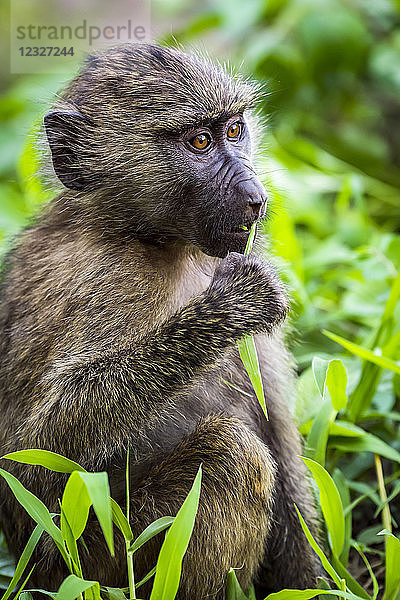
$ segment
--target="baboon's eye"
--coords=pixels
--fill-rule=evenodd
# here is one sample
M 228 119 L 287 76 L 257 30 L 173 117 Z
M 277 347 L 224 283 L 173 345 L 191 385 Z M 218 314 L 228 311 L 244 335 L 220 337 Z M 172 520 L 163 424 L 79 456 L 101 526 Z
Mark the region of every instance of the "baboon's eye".
M 192 146 L 199 150 L 203 150 L 207 148 L 211 142 L 211 140 L 210 136 L 205 133 L 200 133 L 191 139 L 190 142 Z
M 229 127 L 227 131 L 227 135 L 229 139 L 234 140 L 238 139 L 240 135 L 242 127 L 240 122 L 233 122 Z

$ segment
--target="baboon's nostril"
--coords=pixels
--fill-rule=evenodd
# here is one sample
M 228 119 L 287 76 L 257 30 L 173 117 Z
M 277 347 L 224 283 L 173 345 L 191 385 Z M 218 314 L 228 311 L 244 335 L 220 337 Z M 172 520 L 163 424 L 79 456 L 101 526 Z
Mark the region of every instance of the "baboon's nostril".
M 260 201 L 255 200 L 251 199 L 248 203 L 248 206 L 246 211 L 248 216 L 253 219 L 257 219 L 259 218 L 262 206 L 262 202 Z

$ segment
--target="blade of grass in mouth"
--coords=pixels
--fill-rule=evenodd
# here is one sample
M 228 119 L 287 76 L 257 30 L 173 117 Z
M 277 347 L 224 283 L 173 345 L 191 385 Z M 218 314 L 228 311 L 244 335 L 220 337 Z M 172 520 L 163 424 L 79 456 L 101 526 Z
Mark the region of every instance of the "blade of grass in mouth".
M 245 335 L 238 343 L 239 353 L 244 366 L 249 376 L 250 381 L 267 420 L 268 418 L 262 379 L 254 337 L 251 335 Z M 244 253 L 245 256 L 249 255 L 252 249 L 256 233 L 257 223 L 254 223 L 251 228 Z

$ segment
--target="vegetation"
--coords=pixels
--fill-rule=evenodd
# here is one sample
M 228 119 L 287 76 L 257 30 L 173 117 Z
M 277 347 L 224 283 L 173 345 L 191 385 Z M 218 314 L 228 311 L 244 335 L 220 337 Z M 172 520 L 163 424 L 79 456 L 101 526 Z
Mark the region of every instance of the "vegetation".
M 325 529 L 324 556 L 299 515 L 304 531 L 324 565 L 326 577 L 319 582 L 318 591 L 279 592 L 279 600 L 302 600 L 325 594 L 350 599 L 383 597 L 387 600 L 400 599 L 400 433 L 400 133 L 400 16 L 395 1 L 297 0 L 216 1 L 203 4 L 179 0 L 169 3 L 155 2 L 155 18 L 175 20 L 174 35 L 181 43 L 205 46 L 216 56 L 223 56 L 261 82 L 267 93 L 259 109 L 268 126 L 259 155 L 259 167 L 271 196 L 270 217 L 265 226 L 271 247 L 290 289 L 293 301 L 288 341 L 296 360 L 299 377 L 292 408 L 305 440 L 304 460 L 312 475 Z M 95 597 L 134 597 L 134 568 L 134 552 L 138 545 L 171 525 L 163 547 L 169 544 L 178 554 L 161 550 L 151 598 L 173 599 L 182 559 L 195 517 L 201 474 L 177 517 L 155 523 L 134 542 L 125 516 L 110 499 L 105 474 L 90 474 L 58 457 L 42 454 L 9 457 L 71 473 L 61 501 L 61 528 L 56 527 L 46 508 L 3 471 L 18 498 L 38 523 L 11 584 L 14 568 L 3 543 L 0 558 L 0 586 L 11 589 L 29 574 L 22 569 L 43 529 L 52 535 L 71 572 L 56 598 Z M 34 175 L 38 167 L 31 140 L 19 134 L 41 113 L 41 107 L 27 102 L 27 98 L 46 98 L 60 83 L 52 78 L 35 76 L 11 81 L 0 103 L 3 150 L 0 163 L 0 228 L 4 250 L 12 235 L 21 228 L 44 200 L 51 196 Z M 112 519 L 125 535 L 130 590 L 107 590 L 100 587 L 102 582 L 83 582 L 76 542 L 84 532 L 88 510 L 92 504 L 112 552 Z M 228 578 L 229 599 L 244 598 L 232 571 Z M 72 506 L 78 487 L 82 490 L 80 506 Z

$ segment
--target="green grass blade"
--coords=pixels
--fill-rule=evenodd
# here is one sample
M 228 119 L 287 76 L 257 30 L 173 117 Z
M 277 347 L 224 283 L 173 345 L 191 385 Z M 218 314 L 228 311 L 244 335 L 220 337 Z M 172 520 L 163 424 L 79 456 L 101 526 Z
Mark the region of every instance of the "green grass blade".
M 61 520 L 62 518 L 61 529 L 62 533 L 69 555 L 70 561 L 71 559 L 70 570 L 71 572 L 79 577 L 82 577 L 82 573 L 78 549 L 76 541 L 69 523 L 64 513 L 62 506 L 61 507 Z
M 332 578 L 335 583 L 340 590 L 341 584 L 341 580 L 333 567 L 316 541 L 313 537 L 309 529 L 296 505 L 295 504 L 295 508 L 299 518 L 302 529 L 305 534 L 308 541 L 313 549 L 320 559 L 323 566 L 325 570 Z
M 37 449 L 28 449 L 26 450 L 18 451 L 7 454 L 1 458 L 3 458 L 26 464 L 41 466 L 53 471 L 63 473 L 71 473 L 74 471 L 84 471 L 86 470 L 77 463 L 58 454 L 50 451 Z
M 150 600 L 174 600 L 178 589 L 181 573 L 182 561 L 188 546 L 193 529 L 199 503 L 201 484 L 202 469 L 200 467 L 190 491 L 178 512 L 167 534 L 158 558 L 156 573 Z
M 364 436 L 356 437 L 331 437 L 329 440 L 329 445 L 334 448 L 346 452 L 361 452 L 366 451 L 378 454 L 393 461 L 400 463 L 400 453 L 396 450 L 384 442 L 384 441 L 370 433 L 365 433 Z
M 323 595 L 338 596 L 347 600 L 355 600 L 359 599 L 363 600 L 363 597 L 360 597 L 352 593 L 339 590 L 310 589 L 301 590 L 289 589 L 285 589 L 278 592 L 272 593 L 267 596 L 265 600 L 310 600 L 316 596 Z
M 129 542 L 133 539 L 133 535 L 131 527 L 127 519 L 122 510 L 118 504 L 115 500 L 111 498 L 112 517 L 114 522 L 123 534 L 125 541 Z
M 360 555 L 366 566 L 373 584 L 373 595 L 372 600 L 376 600 L 377 597 L 379 592 L 379 585 L 375 575 L 368 560 L 365 555 L 362 551 L 358 544 L 354 544 L 353 546 L 355 549 Z
M 85 484 L 77 471 L 74 471 L 70 476 L 65 487 L 62 500 L 61 525 L 62 532 L 65 519 L 67 519 L 69 525 L 74 539 L 78 540 L 82 534 L 86 526 L 90 507 L 92 503 Z
M 360 585 L 343 565 L 338 557 L 332 555 L 331 561 L 333 566 L 340 577 L 345 580 L 347 586 L 350 591 L 365 600 L 372 600 L 372 598 Z
M 6 481 L 18 501 L 25 509 L 35 522 L 39 525 L 51 536 L 58 546 L 64 547 L 64 542 L 61 531 L 54 523 L 48 510 L 41 500 L 25 488 L 12 474 L 0 468 L 0 473 Z
M 354 421 L 369 408 L 382 374 L 382 367 L 364 360 L 361 374 L 357 385 L 351 395 L 348 407 L 348 411 L 350 418 Z M 382 352 L 387 358 L 391 359 L 396 349 L 398 341 L 392 334 L 394 325 L 393 313 L 399 297 L 399 289 L 400 273 L 396 279 L 392 287 L 389 299 L 388 301 L 380 323 L 371 345 L 372 348 L 378 347 L 382 348 Z
M 267 420 L 268 420 L 268 416 L 265 399 L 262 378 L 260 370 L 257 352 L 253 336 L 249 335 L 245 335 L 238 343 L 239 353 L 244 366 L 249 376 L 251 383 Z M 254 223 L 251 228 L 244 253 L 245 256 L 249 255 L 252 249 L 256 233 L 257 223 Z
M 149 571 L 144 578 L 139 581 L 136 585 L 136 588 L 138 588 L 144 584 L 148 581 L 155 575 L 156 571 L 156 567 L 155 567 Z
M 351 353 L 356 355 L 384 369 L 388 369 L 400 375 L 400 365 L 391 359 L 384 356 L 380 356 L 367 349 L 326 330 L 323 330 L 322 333 L 332 340 L 343 346 L 345 348 Z
M 320 501 L 321 507 L 329 533 L 333 553 L 339 556 L 343 548 L 345 531 L 345 523 L 343 513 L 343 507 L 339 493 L 334 482 L 327 471 L 318 463 L 308 458 L 302 457 L 303 461 L 310 470 L 317 484 L 320 494 Z
M 234 569 L 231 568 L 228 573 L 226 583 L 226 594 L 227 600 L 248 600 L 246 596 L 242 590 L 236 576 Z
M 33 531 L 24 549 L 18 562 L 13 576 L 7 589 L 2 597 L 2 600 L 8 600 L 17 584 L 21 578 L 30 560 L 34 550 L 44 530 L 40 525 L 37 525 Z
M 400 592 L 400 540 L 387 530 L 383 530 L 377 535 L 385 535 L 386 539 L 386 546 L 385 565 L 386 569 L 385 576 L 385 600 L 396 600 Z
M 347 404 L 346 385 L 347 387 L 347 375 L 346 370 L 341 360 L 337 359 L 330 360 L 327 370 L 325 384 L 329 392 L 332 404 L 335 410 L 338 411 L 345 408 Z
M 50 592 L 46 590 L 39 588 L 30 588 L 29 590 L 25 590 L 25 591 L 30 593 L 33 592 L 39 592 L 39 593 L 50 597 L 54 599 L 55 599 L 57 592 Z M 2 598 L 1 600 L 3 600 Z
M 320 393 L 321 398 L 325 397 L 324 396 L 324 391 L 327 371 L 329 366 L 330 361 L 317 356 L 312 359 L 312 370 L 314 379 L 317 387 Z
M 252 249 L 257 229 L 257 223 L 253 223 L 251 227 L 249 235 L 244 252 L 244 256 L 246 256 L 250 254 Z
M 239 354 L 247 372 L 258 400 L 267 419 L 268 419 L 268 415 L 266 405 L 262 379 L 259 366 L 258 356 L 253 336 L 249 335 L 245 335 L 238 343 Z
M 19 600 L 18 599 L 23 592 L 24 590 L 24 588 L 30 578 L 33 571 L 35 567 L 35 565 L 34 565 L 29 572 L 22 584 L 18 592 L 15 597 L 15 600 Z
M 122 588 L 112 588 L 104 586 L 105 587 L 101 586 L 100 590 L 103 596 L 105 595 L 108 600 L 126 600 L 126 597 L 124 593 L 121 589 Z
M 346 567 L 348 563 L 351 542 L 352 526 L 352 512 L 350 508 L 346 514 L 346 509 L 351 505 L 351 497 L 348 485 L 345 477 L 341 470 L 335 468 L 333 475 L 333 480 L 338 490 L 343 506 L 343 513 L 345 524 L 345 528 L 344 545 L 339 557 L 340 562 Z M 333 565 L 337 571 L 334 562 Z M 343 575 L 338 574 L 343 578 Z
M 100 600 L 100 587 L 98 582 L 85 580 L 71 574 L 64 580 L 59 589 L 56 595 L 56 600 L 74 600 L 84 592 L 92 588 L 94 597 L 96 600 Z
M 133 553 L 137 551 L 141 547 L 148 541 L 152 538 L 172 525 L 174 518 L 170 516 L 166 516 L 158 519 L 149 525 L 136 539 L 132 544 L 129 551 Z
M 122 589 L 118 588 L 117 588 L 102 586 L 101 589 L 101 593 L 106 595 L 106 597 L 110 600 L 127 600 L 125 594 Z
M 78 474 L 86 486 L 88 494 L 101 527 L 111 555 L 114 556 L 113 528 L 112 525 L 112 511 L 108 476 L 106 472 L 90 473 L 79 472 Z
M 337 413 L 332 406 L 330 400 L 326 400 L 320 409 L 313 421 L 305 445 L 307 457 L 311 458 L 323 465 L 325 464 L 325 458 L 330 428 L 335 418 Z
M 256 597 L 255 589 L 253 583 L 250 588 L 248 596 L 248 600 L 257 600 Z

